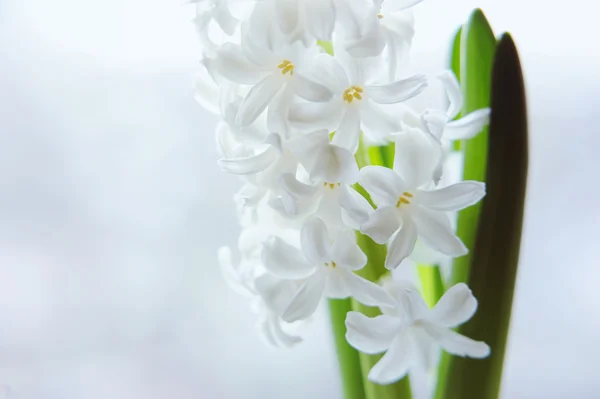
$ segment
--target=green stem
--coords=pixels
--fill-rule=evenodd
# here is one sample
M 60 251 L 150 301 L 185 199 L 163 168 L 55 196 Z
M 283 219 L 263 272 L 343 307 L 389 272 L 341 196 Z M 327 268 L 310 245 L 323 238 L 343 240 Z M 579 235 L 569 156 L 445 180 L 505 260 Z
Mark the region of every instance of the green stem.
M 348 344 L 345 338 L 346 329 L 345 324 L 346 314 L 352 310 L 352 304 L 350 299 L 339 300 L 329 299 L 329 305 L 330 315 L 333 335 L 336 348 L 338 361 L 340 366 L 344 399 L 365 399 L 365 395 L 361 369 L 361 363 L 358 352 Z
M 445 292 L 444 283 L 439 266 L 435 265 L 420 265 L 418 267 L 418 273 L 423 289 L 424 298 L 429 307 L 433 307 Z

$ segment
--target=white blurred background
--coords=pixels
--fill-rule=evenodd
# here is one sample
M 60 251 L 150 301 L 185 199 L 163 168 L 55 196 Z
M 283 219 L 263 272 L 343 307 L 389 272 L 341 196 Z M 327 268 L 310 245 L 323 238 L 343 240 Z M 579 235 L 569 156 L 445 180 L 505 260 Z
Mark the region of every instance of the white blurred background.
M 336 398 L 340 396 L 336 365 L 324 314 L 310 327 L 306 343 L 291 351 L 267 349 L 254 332 L 254 318 L 241 298 L 227 289 L 218 272 L 215 253 L 219 245 L 234 243 L 238 232 L 231 196 L 239 183 L 221 173 L 216 165 L 213 132 L 216 120 L 194 103 L 193 78 L 199 55 L 191 22 L 193 10 L 173 0 L 1 0 L 0 15 L 0 383 L 9 386 L 23 398 L 49 399 Z M 511 30 L 520 49 L 529 91 L 531 127 L 530 185 L 520 271 L 503 390 L 503 398 L 600 398 L 598 371 L 600 324 L 600 266 L 597 255 L 600 208 L 597 204 L 600 136 L 596 123 L 600 97 L 600 52 L 595 36 L 599 7 L 591 0 L 572 0 L 566 3 L 537 0 L 427 0 L 418 7 L 414 63 L 430 73 L 444 67 L 450 35 L 475 6 L 483 8 L 497 32 Z

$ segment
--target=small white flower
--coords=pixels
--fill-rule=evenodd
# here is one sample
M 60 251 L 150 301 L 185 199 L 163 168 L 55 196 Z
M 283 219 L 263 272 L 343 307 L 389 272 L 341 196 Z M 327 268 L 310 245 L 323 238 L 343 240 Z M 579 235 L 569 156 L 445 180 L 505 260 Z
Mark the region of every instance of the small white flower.
M 359 182 L 369 193 L 373 201 L 378 207 L 370 216 L 368 221 L 361 226 L 361 231 L 380 244 L 388 243 L 388 251 L 384 265 L 389 269 L 396 268 L 413 250 L 418 237 L 428 246 L 443 254 L 456 257 L 466 254 L 468 250 L 453 231 L 446 212 L 459 210 L 477 203 L 485 194 L 485 184 L 473 181 L 465 181 L 442 188 L 432 188 L 432 179 L 441 155 L 441 148 L 421 132 L 413 132 L 398 134 L 396 142 L 396 151 L 393 170 L 378 166 L 368 166 L 360 170 Z
M 331 241 L 326 226 L 320 219 L 314 218 L 306 222 L 301 232 L 301 251 L 277 237 L 273 237 L 265 243 L 262 255 L 265 268 L 271 273 L 281 278 L 303 281 L 301 286 L 287 307 L 282 317 L 284 321 L 291 322 L 308 318 L 314 313 L 323 297 L 342 299 L 352 296 L 361 303 L 370 306 L 386 305 L 393 306 L 395 302 L 380 286 L 356 275 L 354 271 L 361 269 L 366 263 L 367 259 L 356 243 L 354 233 L 348 231 L 338 234 L 335 241 Z
M 300 43 L 288 44 L 277 35 L 272 35 L 268 21 L 271 16 L 262 5 L 258 5 L 251 20 L 242 27 L 243 33 L 242 46 L 226 42 L 219 50 L 215 67 L 222 76 L 231 81 L 251 87 L 239 109 L 236 119 L 236 124 L 243 127 L 250 125 L 269 107 L 267 118 L 270 131 L 275 132 L 284 124 L 288 108 L 293 98 L 292 94 L 297 95 L 309 101 L 325 102 L 331 98 L 331 92 L 325 87 L 307 78 L 304 70 L 306 61 L 311 59 L 318 49 L 315 45 L 307 49 Z
M 474 111 L 457 120 L 452 120 L 460 113 L 463 103 L 463 97 L 461 91 L 460 85 L 453 72 L 447 71 L 437 77 L 442 81 L 450 103 L 447 111 L 443 111 L 431 109 L 425 110 L 421 116 L 419 121 L 413 116 L 412 120 L 416 122 L 406 124 L 410 127 L 418 127 L 430 134 L 438 141 L 445 140 L 466 140 L 475 137 L 489 123 L 490 109 L 484 108 Z
M 429 309 L 417 289 L 409 283 L 395 282 L 390 288 L 390 292 L 399 303 L 394 307 L 381 307 L 383 314 L 374 318 L 370 318 L 358 312 L 349 312 L 346 319 L 347 332 L 346 337 L 348 342 L 359 351 L 370 354 L 386 353 L 371 370 L 368 376 L 369 380 L 379 384 L 389 384 L 401 379 L 413 369 L 428 370 L 432 365 L 437 349 L 441 348 L 453 355 L 475 358 L 483 358 L 488 356 L 490 352 L 489 346 L 483 342 L 473 340 L 452 330 L 470 319 L 477 309 L 477 302 L 468 287 L 462 283 L 455 285 L 447 291 L 433 308 Z
M 378 59 L 355 59 L 340 49 L 336 50 L 335 58 L 327 54 L 320 54 L 315 57 L 311 69 L 311 79 L 329 89 L 335 96 L 326 103 L 301 103 L 292 107 L 289 114 L 290 122 L 301 129 L 313 130 L 325 127 L 335 132 L 332 143 L 350 150 L 353 154 L 357 150 L 361 130 L 375 142 L 381 142 L 387 139 L 390 134 L 400 130 L 400 123 L 382 110 L 381 105 L 399 103 L 417 95 L 427 87 L 426 76 L 418 75 L 388 83 L 378 84 L 382 80 L 381 69 L 377 68 Z
M 302 341 L 302 338 L 287 331 L 288 327 L 281 317 L 286 305 L 293 297 L 298 288 L 296 282 L 279 278 L 260 271 L 260 264 L 248 257 L 242 251 L 242 259 L 237 265 L 233 262 L 231 251 L 228 247 L 221 247 L 218 252 L 218 258 L 222 273 L 226 282 L 232 289 L 250 300 L 253 311 L 257 313 L 259 318 L 257 326 L 261 335 L 269 345 L 290 347 Z

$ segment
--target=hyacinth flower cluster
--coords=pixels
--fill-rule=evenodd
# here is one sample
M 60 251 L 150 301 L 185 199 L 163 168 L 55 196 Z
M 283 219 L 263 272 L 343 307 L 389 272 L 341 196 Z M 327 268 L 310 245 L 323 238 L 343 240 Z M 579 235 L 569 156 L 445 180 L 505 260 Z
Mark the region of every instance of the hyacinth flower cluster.
M 219 165 L 224 172 L 239 176 L 242 186 L 235 196 L 241 231 L 237 249 L 224 247 L 219 250 L 219 264 L 230 286 L 249 300 L 259 319 L 260 334 L 272 345 L 290 347 L 302 342 L 301 325 L 310 320 L 323 300 L 351 298 L 360 304 L 380 309 L 377 316 L 369 317 L 359 311 L 348 311 L 345 322 L 347 343 L 365 354 L 384 354 L 368 373 L 369 380 L 381 385 L 396 382 L 415 370 L 429 370 L 440 348 L 452 355 L 481 358 L 490 355 L 489 346 L 452 330 L 470 319 L 477 309 L 477 302 L 467 285 L 460 283 L 449 288 L 433 308 L 428 306 L 415 283 L 399 278 L 398 268 L 409 267 L 418 247 L 439 258 L 464 256 L 469 250 L 456 235 L 453 220 L 456 212 L 479 202 L 486 194 L 484 182 L 454 180 L 447 177 L 450 141 L 475 137 L 489 121 L 489 109 L 480 109 L 457 119 L 463 101 L 455 74 L 443 71 L 436 77 L 407 73 L 410 48 L 415 31 L 412 9 L 421 0 L 196 0 L 196 26 L 203 50 L 197 82 L 197 99 L 205 108 L 221 117 L 216 133 Z M 368 266 L 371 254 L 356 241 L 360 235 L 386 247 L 384 265 L 389 277 L 368 280 L 361 271 Z M 448 109 L 414 109 L 411 100 L 425 91 L 431 78 L 442 82 L 448 99 Z M 388 165 L 370 165 L 360 161 L 368 147 L 389 147 L 394 160 Z

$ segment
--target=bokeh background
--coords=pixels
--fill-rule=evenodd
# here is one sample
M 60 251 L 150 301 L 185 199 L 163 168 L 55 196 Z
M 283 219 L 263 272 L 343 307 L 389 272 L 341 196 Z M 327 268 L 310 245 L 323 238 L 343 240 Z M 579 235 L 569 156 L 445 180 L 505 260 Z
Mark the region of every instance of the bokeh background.
M 173 0 L 0 0 L 0 393 L 9 386 L 23 398 L 49 399 L 336 398 L 340 395 L 336 366 L 323 310 L 308 330 L 306 342 L 293 351 L 266 348 L 254 332 L 254 318 L 243 299 L 227 289 L 220 276 L 215 253 L 220 244 L 234 244 L 238 231 L 231 197 L 239 184 L 217 168 L 213 132 L 217 120 L 199 107 L 193 99 L 193 79 L 200 52 L 190 20 L 194 10 Z M 600 266 L 598 258 L 600 211 L 598 204 L 600 71 L 600 52 L 595 36 L 600 8 L 590 0 L 562 2 L 535 0 L 427 0 L 416 8 L 417 26 L 413 64 L 431 73 L 445 66 L 450 36 L 474 7 L 482 7 L 497 32 L 511 30 L 521 51 L 529 93 L 531 128 L 530 182 L 522 254 L 502 398 L 600 398 L 598 371 L 600 324 Z

